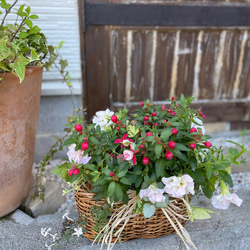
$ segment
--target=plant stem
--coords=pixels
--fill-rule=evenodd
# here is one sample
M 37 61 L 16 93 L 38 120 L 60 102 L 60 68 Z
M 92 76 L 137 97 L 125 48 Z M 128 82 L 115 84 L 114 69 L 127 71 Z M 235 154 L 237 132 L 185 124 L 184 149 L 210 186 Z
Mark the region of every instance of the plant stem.
M 11 43 L 15 37 L 23 25 L 26 19 L 26 17 L 24 17 L 21 23 L 16 31 L 10 40 Z
M 2 20 L 0 27 L 0 32 L 2 28 L 2 27 L 7 16 L 10 12 L 10 11 L 15 5 L 18 1 L 19 0 L 16 0 L 10 7 L 7 11 L 6 9 L 5 15 Z

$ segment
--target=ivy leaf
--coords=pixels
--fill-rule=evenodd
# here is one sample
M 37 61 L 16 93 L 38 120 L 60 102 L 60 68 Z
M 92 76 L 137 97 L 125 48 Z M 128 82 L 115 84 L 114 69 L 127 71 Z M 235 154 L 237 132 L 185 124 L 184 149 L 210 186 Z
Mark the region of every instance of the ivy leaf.
M 40 18 L 36 15 L 30 15 L 29 18 L 32 19 L 37 19 Z
M 33 25 L 32 21 L 31 21 L 28 19 L 26 19 L 25 22 L 27 26 L 31 29 Z
M 145 218 L 149 218 L 153 216 L 154 215 L 156 210 L 156 206 L 152 204 L 148 203 L 145 203 L 143 206 L 143 214 Z

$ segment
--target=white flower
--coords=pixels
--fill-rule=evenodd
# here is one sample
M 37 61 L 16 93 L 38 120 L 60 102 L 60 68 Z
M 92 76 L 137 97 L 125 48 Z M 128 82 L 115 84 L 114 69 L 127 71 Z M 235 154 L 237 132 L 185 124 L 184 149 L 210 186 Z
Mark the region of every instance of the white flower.
M 51 228 L 45 229 L 47 228 L 41 228 L 41 233 L 44 237 L 48 237 L 47 236 L 51 230 Z
M 78 237 L 83 234 L 82 228 L 80 227 L 76 228 L 74 228 L 74 232 L 75 231 L 72 235 L 72 236 L 75 235 Z
M 124 150 L 123 155 L 125 160 L 129 161 L 132 160 L 134 153 L 130 150 Z
M 97 125 L 95 126 L 100 125 L 101 130 L 103 130 L 107 129 L 107 127 L 113 123 L 111 120 L 111 116 L 114 115 L 114 112 L 109 110 L 109 109 L 104 110 L 106 111 L 100 111 L 96 112 L 95 116 L 93 117 L 92 122 L 96 124 Z
M 144 197 L 150 198 L 149 199 L 149 201 L 154 204 L 156 202 L 165 202 L 165 197 L 163 196 L 164 190 L 162 189 L 160 189 L 152 185 L 151 185 L 146 189 L 141 189 L 139 195 L 141 199 Z
M 68 150 L 67 155 L 69 159 L 70 162 L 74 162 L 76 164 L 87 164 L 91 158 L 87 155 L 83 156 L 84 151 L 80 150 L 75 151 L 76 144 L 72 144 L 71 146 L 70 144 L 69 151 Z
M 228 189 L 224 181 L 221 180 L 220 182 L 221 190 L 221 194 L 212 197 L 212 204 L 215 208 L 222 209 L 228 209 L 228 208 L 231 202 L 232 203 L 238 206 L 242 206 L 241 205 L 243 201 L 243 200 L 238 197 L 235 193 L 231 194 Z
M 226 195 L 221 193 L 221 194 L 212 197 L 212 204 L 215 208 L 222 209 L 228 209 L 228 208 L 231 202 L 238 206 L 242 206 L 241 205 L 243 201 L 243 200 L 238 197 L 235 193 L 232 194 L 230 193 Z
M 63 214 L 62 219 L 67 219 L 69 221 L 75 221 L 69 217 L 68 216 L 69 213 L 64 213 L 64 216 Z
M 196 117 L 192 119 L 197 123 L 197 124 L 196 124 L 192 122 L 191 125 L 191 129 L 193 127 L 197 129 L 197 131 L 200 131 L 201 129 L 201 132 L 204 136 L 205 132 L 205 129 L 203 125 L 203 122 L 198 118 Z M 197 125 L 198 123 L 200 125 Z
M 194 194 L 194 184 L 193 179 L 188 175 L 186 174 L 181 177 L 172 176 L 172 177 L 167 178 L 163 177 L 161 181 L 165 184 L 164 191 L 174 197 L 178 198 L 184 196 L 184 195 L 189 193 Z

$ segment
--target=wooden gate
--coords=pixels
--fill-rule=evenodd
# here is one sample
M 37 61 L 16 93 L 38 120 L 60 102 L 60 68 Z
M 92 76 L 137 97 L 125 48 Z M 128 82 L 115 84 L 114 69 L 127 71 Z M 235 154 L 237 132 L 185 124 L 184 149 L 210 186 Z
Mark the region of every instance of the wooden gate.
M 165 0 L 80 0 L 79 5 L 81 21 L 81 39 L 84 87 L 84 95 L 83 100 L 88 113 L 87 118 L 90 119 L 96 111 L 109 108 L 116 110 L 121 107 L 132 109 L 138 106 L 139 102 L 148 98 L 157 103 L 164 103 L 165 99 L 173 96 L 180 97 L 181 93 L 187 96 L 193 96 L 197 98 L 193 106 L 201 108 L 206 115 L 206 121 L 230 121 L 233 125 L 241 123 L 249 124 L 250 99 L 250 0 L 209 0 L 205 1 Z

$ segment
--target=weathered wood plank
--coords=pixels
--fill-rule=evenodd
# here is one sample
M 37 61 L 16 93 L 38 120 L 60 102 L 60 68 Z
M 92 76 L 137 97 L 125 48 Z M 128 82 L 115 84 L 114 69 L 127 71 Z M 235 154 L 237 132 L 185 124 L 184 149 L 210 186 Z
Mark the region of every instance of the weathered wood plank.
M 117 30 L 112 28 L 110 36 L 110 75 L 111 93 L 112 97 L 111 98 L 112 102 L 123 102 L 125 101 L 124 97 L 126 82 L 126 77 L 127 59 L 126 61 L 127 55 L 127 31 L 125 30 Z
M 105 109 L 110 107 L 109 90 L 109 56 L 106 55 L 109 50 L 110 43 L 109 32 L 110 34 L 109 27 L 87 27 L 85 39 L 86 41 L 86 65 L 87 63 L 86 72 L 86 78 L 87 100 L 88 104 L 87 109 L 87 119 L 89 119 L 94 115 L 96 111 Z M 99 45 L 101 40 L 101 46 Z
M 202 45 L 201 43 L 202 56 L 200 65 L 199 84 L 199 94 L 198 98 L 201 99 L 213 99 L 214 97 L 214 92 L 215 88 L 214 84 L 215 80 L 216 60 L 218 60 L 218 48 L 222 32 L 214 31 L 215 32 L 205 31 L 203 35 Z
M 243 60 L 242 65 L 242 69 L 239 80 L 239 85 L 238 89 L 237 98 L 249 98 L 250 94 L 250 34 L 249 32 L 245 32 L 247 37 L 247 40 L 245 46 Z M 249 116 L 250 114 L 250 109 L 249 111 Z
M 198 36 L 199 32 L 186 31 L 182 31 L 180 34 L 180 39 L 178 55 L 179 57 L 177 75 L 177 85 L 175 93 L 176 96 L 180 96 L 183 92 L 185 96 L 191 96 L 193 92 L 194 76 L 194 70 L 197 51 Z
M 153 100 L 164 100 L 170 97 L 171 82 L 172 70 L 173 66 L 172 62 L 174 57 L 174 49 L 176 38 L 176 32 L 172 31 L 158 31 L 157 36 L 157 45 L 155 65 L 155 77 L 154 92 L 154 96 Z
M 154 69 L 155 63 L 151 64 L 152 60 L 154 60 L 154 55 L 153 50 L 156 45 L 153 36 L 154 32 L 145 30 L 141 32 L 136 30 L 133 34 L 133 45 L 132 62 L 131 60 L 132 66 L 132 83 L 131 90 L 130 101 L 139 101 L 143 100 L 147 98 L 153 98 L 153 94 L 154 88 L 150 86 L 154 83 L 154 77 L 152 80 L 152 75 L 155 71 Z
M 224 46 L 224 51 L 222 60 L 222 64 L 220 76 L 218 89 L 215 97 L 218 99 L 230 99 L 234 98 L 233 94 L 233 90 L 235 82 L 238 81 L 239 74 L 241 73 L 242 63 L 241 52 L 242 44 L 243 46 L 245 45 L 241 43 L 244 37 L 244 32 L 240 32 L 236 30 L 237 31 L 227 31 Z M 244 52 L 244 47 L 243 48 L 243 54 Z

